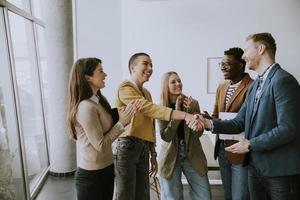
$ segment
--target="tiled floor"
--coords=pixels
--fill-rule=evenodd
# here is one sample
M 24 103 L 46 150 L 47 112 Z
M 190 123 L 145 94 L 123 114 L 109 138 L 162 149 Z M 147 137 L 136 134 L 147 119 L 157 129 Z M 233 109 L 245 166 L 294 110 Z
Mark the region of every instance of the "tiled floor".
M 39 194 L 36 199 L 37 200 L 76 200 L 76 193 L 75 188 L 74 181 L 73 177 L 62 178 L 52 177 L 54 176 L 49 176 Z M 212 200 L 219 200 L 224 199 L 224 197 L 223 190 L 221 185 L 213 185 L 211 186 L 212 194 Z M 186 200 L 190 200 L 189 195 L 188 186 L 184 186 L 184 199 Z M 151 200 L 158 200 L 158 199 L 154 191 L 151 190 Z
M 36 199 L 37 200 L 76 200 L 76 192 L 73 177 L 57 177 L 49 176 L 39 194 Z

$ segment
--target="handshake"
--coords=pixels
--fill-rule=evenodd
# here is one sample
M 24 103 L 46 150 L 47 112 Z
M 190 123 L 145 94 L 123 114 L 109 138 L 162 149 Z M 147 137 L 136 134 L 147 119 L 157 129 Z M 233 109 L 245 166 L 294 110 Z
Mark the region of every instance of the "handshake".
M 211 129 L 212 127 L 211 123 L 209 119 L 211 119 L 211 118 L 206 111 L 205 113 L 191 114 L 187 114 L 185 118 L 186 123 L 190 129 L 191 128 L 194 131 L 204 131 L 204 129 Z

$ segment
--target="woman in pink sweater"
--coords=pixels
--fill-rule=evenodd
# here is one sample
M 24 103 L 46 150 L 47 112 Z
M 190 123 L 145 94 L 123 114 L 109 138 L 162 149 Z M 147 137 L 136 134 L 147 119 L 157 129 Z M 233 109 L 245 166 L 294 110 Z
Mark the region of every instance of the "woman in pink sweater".
M 125 107 L 122 107 L 119 111 L 119 119 L 115 124 L 113 121 L 111 108 L 105 97 L 101 94 L 100 90 L 105 87 L 105 77 L 107 76 L 103 69 L 101 60 L 97 58 L 83 58 L 76 61 L 71 70 L 69 81 L 68 117 L 68 123 L 70 130 L 70 137 L 78 142 L 79 162 L 75 175 L 75 181 L 78 200 L 87 200 L 100 199 L 111 200 L 113 195 L 114 181 L 114 171 L 112 150 L 111 145 L 114 140 L 124 131 L 124 127 L 129 123 L 131 119 L 140 108 L 142 106 L 140 101 L 133 101 Z

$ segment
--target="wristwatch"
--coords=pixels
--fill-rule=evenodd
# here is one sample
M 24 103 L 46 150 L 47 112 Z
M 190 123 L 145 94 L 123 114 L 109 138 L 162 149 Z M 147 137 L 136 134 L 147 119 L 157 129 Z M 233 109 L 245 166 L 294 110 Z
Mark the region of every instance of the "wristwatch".
M 209 124 L 209 127 L 205 127 L 205 130 L 208 131 L 212 131 L 213 127 L 213 125 L 212 120 L 208 119 L 205 118 L 206 122 L 210 123 Z
M 252 150 L 251 144 L 249 142 L 248 149 L 250 153 Z

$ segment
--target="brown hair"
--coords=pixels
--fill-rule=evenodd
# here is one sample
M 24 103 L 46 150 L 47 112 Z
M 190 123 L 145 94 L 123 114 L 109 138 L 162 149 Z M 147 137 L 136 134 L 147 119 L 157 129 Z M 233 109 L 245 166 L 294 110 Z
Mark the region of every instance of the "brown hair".
M 131 75 L 131 70 L 130 66 L 135 63 L 135 60 L 140 56 L 146 56 L 150 58 L 151 57 L 147 54 L 142 52 L 138 53 L 136 53 L 130 57 L 128 65 L 129 71 Z
M 271 34 L 266 32 L 264 33 L 258 33 L 249 35 L 246 39 L 246 41 L 251 40 L 253 40 L 253 42 L 257 42 L 262 44 L 265 45 L 266 49 L 266 50 L 271 58 L 274 59 L 275 59 L 276 49 L 277 51 L 277 46 L 275 40 Z
M 76 115 L 79 103 L 84 100 L 90 98 L 93 94 L 92 90 L 88 82 L 85 77 L 85 75 L 92 76 L 98 64 L 100 64 L 103 62 L 97 58 L 81 58 L 76 61 L 73 65 L 71 69 L 69 77 L 68 94 L 68 103 L 67 120 L 68 126 L 70 130 L 69 135 L 71 139 L 77 139 L 76 132 L 75 128 L 77 123 L 76 119 Z M 105 100 L 109 107 L 109 105 L 106 99 L 101 95 L 99 90 L 97 94 L 100 98 L 104 98 L 104 102 Z M 107 105 L 104 105 L 105 109 L 107 110 Z
M 170 107 L 169 104 L 169 80 L 170 76 L 174 74 L 178 75 L 177 73 L 173 71 L 168 71 L 170 72 L 167 72 L 163 75 L 162 82 L 161 94 L 160 103 L 162 106 Z

